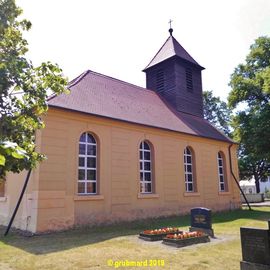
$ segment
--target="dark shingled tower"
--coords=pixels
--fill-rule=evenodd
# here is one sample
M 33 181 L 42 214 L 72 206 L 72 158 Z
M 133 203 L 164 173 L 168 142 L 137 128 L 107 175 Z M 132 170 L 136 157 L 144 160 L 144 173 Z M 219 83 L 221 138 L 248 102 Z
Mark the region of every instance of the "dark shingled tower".
M 173 30 L 171 27 L 169 30 L 170 35 L 164 44 L 147 66 L 143 71 L 146 73 L 146 88 L 156 91 L 161 96 L 175 109 L 180 112 L 183 112 L 197 116 L 203 117 L 202 85 L 201 78 L 201 72 L 204 68 L 198 64 L 178 42 L 172 35 Z

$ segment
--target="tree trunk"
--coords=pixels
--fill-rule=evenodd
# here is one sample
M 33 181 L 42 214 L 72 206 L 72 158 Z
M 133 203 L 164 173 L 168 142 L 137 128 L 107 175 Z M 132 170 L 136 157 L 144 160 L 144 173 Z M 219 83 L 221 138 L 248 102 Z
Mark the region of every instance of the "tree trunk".
M 259 178 L 255 176 L 255 181 L 256 189 L 256 193 L 260 193 L 260 182 Z

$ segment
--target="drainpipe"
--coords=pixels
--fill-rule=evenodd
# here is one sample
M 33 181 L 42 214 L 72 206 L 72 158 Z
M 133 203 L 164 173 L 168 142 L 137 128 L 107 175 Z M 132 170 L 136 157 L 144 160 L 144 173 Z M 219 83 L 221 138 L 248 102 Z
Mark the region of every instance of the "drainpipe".
M 239 183 L 237 179 L 234 174 L 233 170 L 232 169 L 232 164 L 231 151 L 231 147 L 234 145 L 232 144 L 231 144 L 228 149 L 229 150 L 229 154 L 230 170 L 231 174 L 233 177 L 239 189 L 245 200 L 245 201 L 247 204 L 249 208 L 249 210 L 252 210 L 248 201 L 242 189 L 241 188 Z
M 24 185 L 22 189 L 21 193 L 16 206 L 13 213 L 10 221 L 4 234 L 4 236 L 8 236 L 7 235 L 11 227 L 15 217 L 18 210 L 24 194 L 30 177 L 31 173 L 31 169 L 30 169 L 27 174 Z

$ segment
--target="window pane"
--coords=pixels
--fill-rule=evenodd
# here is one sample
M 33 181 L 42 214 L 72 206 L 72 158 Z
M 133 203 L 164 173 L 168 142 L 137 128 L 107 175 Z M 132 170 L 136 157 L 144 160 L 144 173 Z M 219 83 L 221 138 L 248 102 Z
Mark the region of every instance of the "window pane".
M 220 159 L 218 160 L 219 166 L 222 166 L 222 160 Z
M 144 152 L 144 160 L 150 160 L 150 152 Z
M 80 167 L 84 167 L 85 165 L 85 158 L 81 157 L 79 157 L 79 165 Z
M 191 155 L 191 152 L 189 148 L 187 146 L 186 150 L 186 154 Z
M 94 170 L 87 170 L 87 180 L 96 180 L 96 171 Z
M 146 183 L 145 186 L 145 192 L 152 192 L 151 187 L 151 183 Z
M 190 164 L 191 164 L 191 156 L 187 156 L 186 158 L 186 162 Z
M 143 181 L 143 173 L 141 171 L 140 176 L 140 181 Z
M 86 142 L 86 133 L 83 133 L 80 138 L 80 142 Z
M 96 193 L 96 183 L 94 183 L 90 182 L 92 183 L 87 183 L 87 193 Z
M 91 155 L 96 156 L 96 146 L 94 145 L 87 145 L 87 155 Z
M 143 159 L 143 153 L 144 152 L 140 151 L 140 159 Z
M 78 178 L 80 180 L 85 180 L 85 170 L 79 169 L 79 173 Z
M 187 165 L 187 172 L 192 172 L 192 166 L 191 165 Z
M 140 144 L 140 149 L 143 149 L 143 143 Z
M 85 155 L 86 151 L 86 145 L 84 144 L 79 144 L 79 154 L 84 155 Z
M 150 171 L 151 166 L 150 163 L 151 162 L 144 162 L 144 170 Z
M 150 149 L 149 145 L 145 142 L 144 143 L 144 149 L 146 150 L 150 150 Z
M 192 182 L 192 174 L 188 174 L 187 177 L 188 175 L 188 182 Z
M 83 182 L 78 182 L 78 193 L 81 194 L 85 193 L 85 183 L 84 182 L 82 183 Z
M 220 190 L 223 191 L 225 190 L 224 185 L 222 182 L 220 185 Z
M 96 168 L 96 158 L 87 158 L 87 168 Z
M 140 162 L 140 170 L 143 170 L 143 162 Z
M 88 133 L 87 136 L 87 142 L 90 143 L 96 143 L 95 139 L 94 138 L 91 134 Z
M 188 183 L 188 191 L 193 191 L 193 184 L 192 183 Z
M 220 177 L 220 182 L 224 182 L 224 178 L 221 174 Z
M 145 181 L 151 181 L 151 173 L 149 172 L 148 174 L 148 172 L 144 174 L 145 176 Z
M 223 168 L 221 166 L 219 169 L 219 174 L 223 174 Z

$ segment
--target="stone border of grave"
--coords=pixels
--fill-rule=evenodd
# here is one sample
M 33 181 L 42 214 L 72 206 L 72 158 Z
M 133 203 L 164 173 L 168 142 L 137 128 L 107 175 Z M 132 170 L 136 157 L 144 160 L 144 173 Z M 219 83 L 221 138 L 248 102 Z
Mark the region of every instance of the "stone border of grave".
M 204 235 L 202 236 L 194 237 L 183 239 L 178 239 L 164 238 L 162 244 L 163 244 L 179 248 L 184 247 L 191 245 L 202 243 L 205 243 L 210 242 L 210 239 L 208 235 Z
M 160 234 L 152 235 L 154 234 L 148 234 L 140 233 L 139 236 L 140 239 L 147 241 L 159 241 L 163 240 L 164 236 L 165 238 L 167 234 L 168 236 L 168 233 Z

